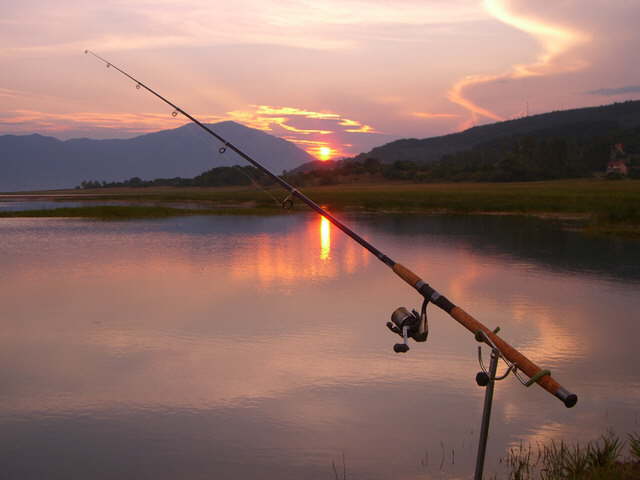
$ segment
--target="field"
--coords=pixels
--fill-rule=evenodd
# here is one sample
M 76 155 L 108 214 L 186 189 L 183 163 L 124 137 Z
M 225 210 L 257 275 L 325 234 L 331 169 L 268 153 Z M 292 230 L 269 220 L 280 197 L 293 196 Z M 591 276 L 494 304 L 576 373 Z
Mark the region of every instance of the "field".
M 354 211 L 385 213 L 509 214 L 532 215 L 573 221 L 575 225 L 593 232 L 640 237 L 640 181 L 610 181 L 595 179 L 537 182 L 501 183 L 447 183 L 429 184 L 399 183 L 334 185 L 304 189 L 304 193 L 333 212 Z M 63 200 L 118 200 L 130 204 L 108 208 L 86 207 L 48 211 L 6 212 L 0 216 L 76 216 L 98 218 L 140 218 L 188 214 L 239 213 L 268 214 L 278 212 L 280 207 L 271 196 L 255 188 L 164 188 L 72 190 L 45 192 L 38 192 L 39 198 L 43 196 Z M 268 191 L 280 201 L 288 195 L 284 190 L 274 187 Z M 307 209 L 301 201 L 296 201 L 293 211 Z

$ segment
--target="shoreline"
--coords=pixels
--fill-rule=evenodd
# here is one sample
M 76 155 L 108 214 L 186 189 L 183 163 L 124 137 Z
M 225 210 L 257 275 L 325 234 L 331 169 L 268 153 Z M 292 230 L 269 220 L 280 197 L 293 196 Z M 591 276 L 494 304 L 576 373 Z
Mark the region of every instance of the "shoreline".
M 531 217 L 560 222 L 563 227 L 594 234 L 640 239 L 640 181 L 607 181 L 590 179 L 542 182 L 496 183 L 457 183 L 425 184 L 405 183 L 351 184 L 309 187 L 303 190 L 309 197 L 332 212 L 390 215 L 404 214 L 433 215 L 503 215 Z M 225 187 L 188 187 L 135 188 L 22 192 L 0 194 L 0 201 L 28 201 L 33 200 L 82 202 L 83 206 L 44 210 L 0 211 L 0 218 L 31 217 L 63 217 L 105 219 L 136 219 L 191 215 L 270 215 L 305 211 L 307 207 L 299 200 L 291 210 L 284 209 L 262 191 L 251 188 Z M 277 199 L 284 199 L 287 193 L 279 189 L 272 189 Z M 113 202 L 117 205 L 91 205 L 93 202 Z

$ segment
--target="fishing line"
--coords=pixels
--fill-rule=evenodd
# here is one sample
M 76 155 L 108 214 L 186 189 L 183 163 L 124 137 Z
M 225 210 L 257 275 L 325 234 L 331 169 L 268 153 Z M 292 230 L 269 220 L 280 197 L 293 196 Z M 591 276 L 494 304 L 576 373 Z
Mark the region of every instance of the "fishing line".
M 273 200 L 276 206 L 282 207 L 286 199 L 280 199 L 275 196 L 269 189 L 259 183 L 259 181 L 252 176 L 247 170 L 240 165 L 235 164 L 230 167 L 235 169 L 245 176 L 256 189 L 263 192 Z M 200 138 L 196 134 L 192 129 L 186 129 L 187 133 L 193 138 L 196 139 Z M 217 149 L 218 154 L 223 155 L 226 151 L 226 147 L 221 147 Z M 136 86 L 139 90 L 140 87 L 137 84 Z
M 143 88 L 173 108 L 172 116 L 176 116 L 179 112 L 221 142 L 223 148 L 232 150 L 261 171 L 274 180 L 284 188 L 290 192 L 289 201 L 291 201 L 294 196 L 298 198 L 318 213 L 326 218 L 337 227 L 373 254 L 380 260 L 392 269 L 396 263 L 360 236 L 350 229 L 327 211 L 283 179 L 279 177 L 230 142 L 198 120 L 190 114 L 155 91 L 125 71 L 90 50 L 85 50 L 85 53 L 93 56 L 105 64 L 108 68 L 112 67 L 123 75 L 131 80 L 136 84 L 136 88 Z
M 412 271 L 403 265 L 394 261 L 292 185 L 275 174 L 191 115 L 128 73 L 90 50 L 85 50 L 85 54 L 90 54 L 108 66 L 112 67 L 133 82 L 137 89 L 143 88 L 173 108 L 172 116 L 176 116 L 180 113 L 217 139 L 222 143 L 221 149 L 231 149 L 290 193 L 283 203 L 292 202 L 294 197 L 299 199 L 374 255 L 404 281 L 418 292 L 425 299 L 420 313 L 401 307 L 392 313 L 390 329 L 403 338 L 404 343 L 395 345 L 394 350 L 399 353 L 409 351 L 408 337 L 418 342 L 426 341 L 428 334 L 426 315 L 427 304 L 432 303 L 444 311 L 473 334 L 477 341 L 485 343 L 514 370 L 526 374 L 529 378 L 527 385 L 536 383 L 563 402 L 568 409 L 576 404 L 578 397 L 563 387 L 552 377 L 550 372 L 541 368 L 497 335 L 499 329 L 491 330 L 433 288 Z

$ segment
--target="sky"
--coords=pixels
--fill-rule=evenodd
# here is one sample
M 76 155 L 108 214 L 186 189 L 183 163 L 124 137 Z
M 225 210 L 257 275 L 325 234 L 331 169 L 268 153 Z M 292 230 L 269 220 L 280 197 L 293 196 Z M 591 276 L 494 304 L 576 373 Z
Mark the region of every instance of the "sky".
M 232 120 L 290 140 L 320 159 L 334 159 L 351 156 L 398 138 L 424 138 L 460 131 L 473 126 L 550 111 L 640 99 L 640 35 L 636 26 L 640 17 L 640 0 L 392 0 L 233 0 L 151 0 L 124 1 L 24 0 L 0 3 L 0 134 L 42 134 L 61 138 L 125 138 L 182 125 L 188 121 L 180 116 L 172 117 L 170 108 L 85 52 L 88 48 L 125 70 L 204 122 Z

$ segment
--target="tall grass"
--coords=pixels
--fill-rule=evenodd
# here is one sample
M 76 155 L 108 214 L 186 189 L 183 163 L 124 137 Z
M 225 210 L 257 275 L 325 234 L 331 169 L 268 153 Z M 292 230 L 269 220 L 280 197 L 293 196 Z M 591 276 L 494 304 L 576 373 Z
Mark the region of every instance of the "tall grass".
M 569 445 L 562 441 L 558 442 L 554 441 L 547 445 L 525 446 L 521 444 L 517 447 L 511 448 L 503 462 L 507 467 L 509 480 L 602 480 L 606 479 L 635 480 L 640 479 L 640 437 L 636 434 L 629 435 L 629 457 L 622 458 L 625 442 L 610 432 L 602 436 L 598 440 L 580 444 Z
M 632 457 L 635 461 L 640 463 L 640 434 L 629 434 L 628 437 L 629 437 L 630 453 Z

